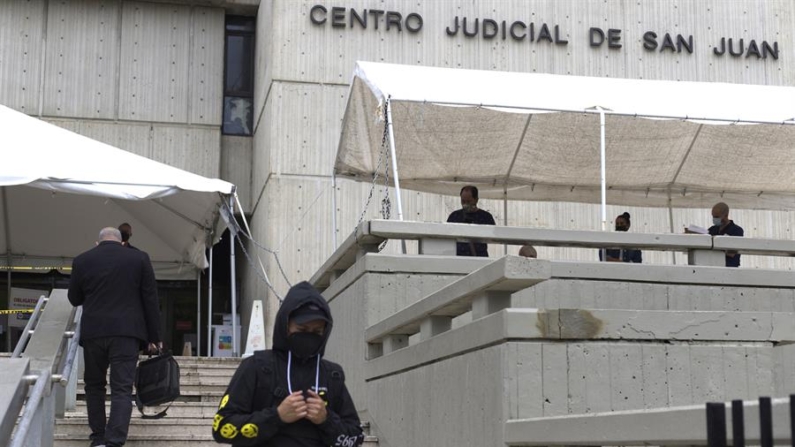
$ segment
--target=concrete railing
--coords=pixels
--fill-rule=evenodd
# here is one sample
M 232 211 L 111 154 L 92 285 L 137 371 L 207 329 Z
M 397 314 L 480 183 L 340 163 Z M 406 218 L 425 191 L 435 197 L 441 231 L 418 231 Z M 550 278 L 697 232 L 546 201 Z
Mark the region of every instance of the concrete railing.
M 707 445 L 707 413 L 703 404 L 688 406 L 645 410 L 561 416 L 507 421 L 505 425 L 504 440 L 507 446 L 520 447 L 558 445 L 606 446 L 671 445 Z M 790 445 L 792 437 L 792 423 L 790 417 L 790 398 L 777 398 L 772 400 L 772 413 L 773 441 L 776 445 Z M 745 445 L 762 445 L 761 421 L 758 401 L 743 401 Z M 728 445 L 734 445 L 732 419 L 732 405 L 727 405 L 725 418 Z
M 561 263 L 510 256 L 505 256 L 444 287 L 369 327 L 364 331 L 368 347 L 367 381 L 375 379 L 508 340 L 619 340 L 648 341 L 653 340 L 711 342 L 739 341 L 746 342 L 795 342 L 795 312 L 748 312 L 618 309 L 512 308 L 512 294 L 550 279 L 597 279 L 603 281 L 625 281 L 662 282 L 695 285 L 730 284 L 736 286 L 758 285 L 795 288 L 795 276 L 788 272 L 749 271 L 747 275 L 732 275 L 732 270 L 707 267 L 641 266 L 630 272 L 620 264 Z M 471 311 L 471 322 L 456 329 L 451 329 L 453 319 Z M 410 337 L 415 336 L 415 343 L 410 345 Z M 773 275 L 758 278 L 768 273 Z
M 722 249 L 789 255 L 788 244 L 771 245 L 770 241 L 737 240 L 737 245 L 722 245 L 723 238 L 689 235 L 630 235 L 624 234 L 372 221 L 359 228 L 312 279 L 329 302 L 335 317 L 334 334 L 326 351 L 329 358 L 345 365 L 346 377 L 354 401 L 386 445 L 502 445 L 579 444 L 565 433 L 553 440 L 558 418 L 588 427 L 593 415 L 618 416 L 673 411 L 675 421 L 682 407 L 711 401 L 785 395 L 795 389 L 795 275 L 784 270 L 730 269 L 724 267 L 552 261 L 519 257 L 479 258 L 429 254 L 425 249 L 439 244 L 422 242 L 423 254 L 405 255 L 374 253 L 383 240 L 437 238 L 453 243 L 458 237 L 517 244 L 586 246 L 593 248 L 622 246 L 642 249 L 715 251 L 722 258 Z M 629 430 L 591 445 L 629 444 L 637 440 Z M 521 424 L 533 424 L 531 431 L 544 431 L 546 438 L 523 437 Z M 704 430 L 688 439 L 703 445 Z M 677 445 L 676 432 L 664 443 Z
M 455 256 L 456 241 L 477 240 L 481 242 L 514 245 L 525 245 L 603 249 L 612 249 L 616 248 L 684 252 L 688 254 L 689 265 L 723 266 L 725 251 L 736 251 L 743 254 L 771 256 L 795 256 L 795 241 L 684 234 L 648 234 L 613 232 L 560 230 L 525 227 L 510 227 L 383 220 L 372 220 L 361 223 L 357 228 L 337 249 L 312 278 L 310 282 L 322 289 L 328 286 L 365 254 L 376 252 L 378 245 L 387 240 L 415 240 L 419 242 L 419 254 L 428 255 Z

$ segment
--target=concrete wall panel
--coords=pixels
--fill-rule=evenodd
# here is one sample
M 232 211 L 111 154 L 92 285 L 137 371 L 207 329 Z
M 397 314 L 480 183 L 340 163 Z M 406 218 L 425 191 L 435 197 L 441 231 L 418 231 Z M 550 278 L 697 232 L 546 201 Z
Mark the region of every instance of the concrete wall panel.
M 273 64 L 272 59 L 274 43 L 272 32 L 274 20 L 273 13 L 273 1 L 261 1 L 259 7 L 257 19 L 255 68 L 256 78 L 254 100 L 254 124 L 255 132 L 258 132 L 261 117 L 268 97 L 271 86 Z
M 123 6 L 122 25 L 120 100 L 119 118 L 127 120 L 142 120 L 166 122 L 188 122 L 190 31 L 190 7 L 164 4 L 125 2 Z
M 305 84 L 274 82 L 271 88 L 269 100 L 273 102 L 273 109 L 279 111 L 277 116 L 292 116 L 296 119 L 281 121 L 279 126 L 275 127 L 268 143 L 270 158 L 270 172 L 274 174 L 331 175 L 338 148 L 342 117 L 347 98 L 348 88 L 344 86 Z
M 49 2 L 48 11 L 46 74 L 44 88 L 44 115 L 104 119 L 115 119 L 118 96 L 119 41 L 120 33 L 119 25 L 121 2 L 114 0 L 100 1 L 71 0 Z
M 207 177 L 216 178 L 220 176 L 220 128 L 197 128 L 174 126 L 175 127 L 158 125 L 153 128 L 152 145 L 152 159 Z
M 743 57 L 718 57 L 712 54 L 712 46 L 718 45 L 721 37 L 744 38 L 747 46 L 750 40 L 791 42 L 792 11 L 785 0 L 766 2 L 763 6 L 752 0 L 735 1 L 730 4 L 719 2 L 638 2 L 566 1 L 506 2 L 494 0 L 473 3 L 435 2 L 421 4 L 395 0 L 379 5 L 380 9 L 400 12 L 404 17 L 413 12 L 421 14 L 424 20 L 423 30 L 416 34 L 386 30 L 383 16 L 376 31 L 371 17 L 367 29 L 331 26 L 332 16 L 330 4 L 326 23 L 321 26 L 313 25 L 308 17 L 315 2 L 274 1 L 274 15 L 283 19 L 274 22 L 273 41 L 282 43 L 273 48 L 274 79 L 347 84 L 355 60 L 364 60 L 449 67 L 653 79 L 701 80 L 789 85 L 795 84 L 791 61 L 749 60 Z M 519 20 L 536 23 L 536 34 L 542 24 L 558 25 L 568 45 L 495 38 L 448 36 L 445 31 L 455 16 L 468 17 L 470 28 L 474 18 L 512 21 Z M 686 40 L 692 34 L 694 42 L 693 53 L 643 49 L 643 34 L 647 31 L 656 31 L 660 44 L 665 33 L 682 34 Z M 588 47 L 590 27 L 621 29 L 622 48 Z M 366 0 L 347 2 L 345 24 L 349 24 L 349 9 L 356 9 L 359 13 L 373 7 Z M 316 49 L 330 46 L 335 50 L 317 53 Z
M 96 140 L 145 157 L 151 157 L 151 126 L 146 124 L 132 124 L 97 121 L 57 119 L 49 118 L 47 122 Z
M 46 2 L 42 0 L 34 1 L 8 1 L 0 2 L 0 82 L 0 103 L 17 110 L 33 115 L 39 115 L 40 84 L 42 72 L 42 58 L 44 54 L 44 39 Z
M 220 125 L 222 121 L 223 97 L 224 41 L 225 13 L 222 9 L 197 7 L 192 9 L 189 83 L 188 100 L 190 104 L 190 110 L 189 119 L 190 123 L 216 125 Z
M 239 198 L 245 212 L 251 212 L 251 181 L 252 161 L 253 139 L 249 137 L 221 136 L 221 143 L 220 178 L 231 182 L 236 185 Z

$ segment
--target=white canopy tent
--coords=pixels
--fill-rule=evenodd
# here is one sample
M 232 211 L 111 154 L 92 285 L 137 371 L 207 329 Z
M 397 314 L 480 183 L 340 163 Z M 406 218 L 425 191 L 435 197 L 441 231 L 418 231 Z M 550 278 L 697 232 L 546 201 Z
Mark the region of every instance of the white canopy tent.
M 209 267 L 204 251 L 218 241 L 226 225 L 220 217 L 226 206 L 234 207 L 234 185 L 223 180 L 207 178 L 175 168 L 85 137 L 0 105 L 0 152 L 2 156 L 0 167 L 0 252 L 5 259 L 0 261 L 9 272 L 9 288 L 11 271 L 43 271 L 68 269 L 74 256 L 92 247 L 101 228 L 128 222 L 133 226 L 132 244 L 149 253 L 158 279 L 198 279 L 197 271 Z
M 392 184 L 420 191 L 456 195 L 463 184 L 477 185 L 483 198 L 602 203 L 602 222 L 606 222 L 605 203 L 653 207 L 708 207 L 721 200 L 732 203 L 732 207 L 755 209 L 795 209 L 795 88 L 749 85 L 598 78 L 539 74 L 453 69 L 360 62 L 355 67 L 334 170 L 335 176 L 371 181 L 383 149 L 384 115 L 391 116 L 389 130 L 394 172 Z M 398 194 L 398 215 L 402 215 Z

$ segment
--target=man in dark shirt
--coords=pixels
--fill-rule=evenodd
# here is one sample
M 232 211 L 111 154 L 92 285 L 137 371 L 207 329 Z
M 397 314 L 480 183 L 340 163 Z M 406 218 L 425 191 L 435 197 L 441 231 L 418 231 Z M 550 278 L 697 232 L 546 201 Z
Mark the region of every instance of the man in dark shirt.
M 468 185 L 461 189 L 460 194 L 462 209 L 452 212 L 447 219 L 447 223 L 464 223 L 484 225 L 496 225 L 493 216 L 488 212 L 477 207 L 478 199 L 478 190 L 476 186 Z M 487 244 L 473 240 L 468 242 L 457 242 L 457 256 L 469 256 L 488 257 Z
M 132 248 L 138 250 L 137 248 L 131 245 L 129 241 L 132 236 L 132 228 L 130 224 L 125 222 L 121 224 L 118 228 L 121 234 L 122 238 L 122 245 L 127 246 L 125 247 Z
M 744 237 L 744 230 L 728 218 L 729 214 L 729 208 L 726 203 L 720 202 L 712 207 L 713 226 L 708 229 L 708 233 L 713 236 L 722 235 Z M 730 251 L 726 253 L 725 262 L 727 267 L 739 267 L 740 263 L 740 253 Z

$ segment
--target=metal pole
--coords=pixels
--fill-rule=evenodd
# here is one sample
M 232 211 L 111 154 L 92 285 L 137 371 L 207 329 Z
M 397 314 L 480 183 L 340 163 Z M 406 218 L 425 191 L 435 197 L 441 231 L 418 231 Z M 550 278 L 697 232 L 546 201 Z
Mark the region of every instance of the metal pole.
M 605 116 L 604 111 L 601 107 L 598 108 L 600 115 L 600 156 L 601 172 L 601 207 L 602 231 L 607 231 L 607 223 L 606 198 L 606 153 L 605 130 Z
M 196 323 L 197 321 L 196 332 L 196 356 L 200 358 L 200 342 L 201 338 L 200 336 L 201 314 L 201 271 L 197 269 L 197 316 Z
M 744 413 L 743 402 L 742 400 L 732 400 L 732 434 L 733 432 L 732 443 L 732 447 L 745 447 Z
M 238 357 L 239 355 L 237 331 L 237 312 L 236 307 L 237 307 L 235 262 L 235 234 L 230 228 L 230 271 L 232 318 L 232 329 L 233 351 L 233 356 Z M 230 208 L 234 212 L 235 203 L 231 199 Z M 235 219 L 233 214 L 230 218 Z
M 393 126 L 391 108 L 391 103 L 389 99 L 387 99 L 385 107 L 387 118 L 387 124 L 392 164 L 392 171 L 395 188 L 395 192 L 398 214 L 398 220 L 403 221 L 403 211 L 397 164 Z M 406 244 L 405 240 L 401 240 L 402 251 L 403 255 L 407 253 Z
M 7 266 L 7 299 L 9 310 L 11 306 L 11 281 L 12 259 L 9 251 Z M 11 315 L 7 316 L 6 339 L 6 352 L 11 352 L 13 348 L 12 347 L 12 334 L 10 326 L 10 316 Z
M 672 207 L 672 203 L 670 189 L 668 192 L 668 205 L 669 223 L 670 231 L 673 235 L 674 231 L 674 221 Z M 671 252 L 672 257 L 672 261 L 673 265 L 676 265 L 676 251 Z
M 707 429 L 707 438 L 709 447 L 726 447 L 727 443 L 725 413 L 725 403 L 706 403 Z
M 332 252 L 336 250 L 338 246 L 337 243 L 337 218 L 336 211 L 337 207 L 336 198 L 336 176 L 334 170 L 331 177 L 332 193 L 332 238 L 333 248 Z
M 504 220 L 504 226 L 508 227 L 508 197 L 507 186 L 504 186 L 503 208 Z M 508 243 L 504 244 L 504 254 L 507 255 L 508 253 Z
M 770 397 L 760 397 L 759 402 L 760 437 L 760 447 L 774 447 L 772 411 L 772 402 Z
M 212 343 L 212 337 L 213 295 L 212 281 L 213 279 L 213 247 L 211 244 L 210 251 L 210 262 L 208 276 L 208 303 L 207 346 L 207 357 L 211 357 L 213 344 Z

